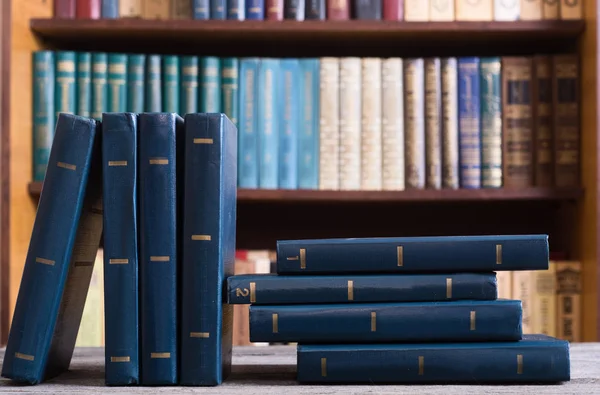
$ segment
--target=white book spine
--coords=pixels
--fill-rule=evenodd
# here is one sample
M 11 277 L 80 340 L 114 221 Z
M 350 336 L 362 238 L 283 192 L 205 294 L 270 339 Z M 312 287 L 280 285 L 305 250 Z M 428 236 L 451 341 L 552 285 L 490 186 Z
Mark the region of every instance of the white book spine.
M 404 101 L 403 60 L 400 58 L 390 58 L 382 60 L 382 131 L 383 145 L 382 149 L 383 171 L 383 190 L 405 190 L 404 131 Z
M 475 1 L 471 0 L 456 0 L 456 21 L 493 21 L 493 0 L 479 0 Z
M 420 58 L 405 59 L 405 101 L 405 166 L 406 188 L 415 189 L 423 189 L 425 186 L 425 140 L 424 109 L 425 105 L 424 100 L 424 61 L 421 57 Z
M 430 8 L 429 21 L 454 21 L 455 17 L 455 4 L 454 0 L 430 0 Z
M 404 17 L 405 21 L 429 21 L 430 0 L 404 0 Z
M 340 59 L 340 155 L 340 190 L 358 190 L 361 186 L 361 113 L 362 109 L 361 104 L 361 59 L 357 57 Z
M 339 190 L 339 70 L 339 58 L 326 57 L 320 59 L 320 68 L 319 72 L 320 78 L 320 125 L 319 148 L 319 189 L 324 190 Z
M 494 20 L 499 21 L 515 21 L 519 19 L 520 13 L 520 0 L 494 0 Z
M 361 190 L 382 190 L 382 111 L 381 98 L 382 94 L 381 73 L 381 58 L 362 58 L 362 108 L 361 163 Z

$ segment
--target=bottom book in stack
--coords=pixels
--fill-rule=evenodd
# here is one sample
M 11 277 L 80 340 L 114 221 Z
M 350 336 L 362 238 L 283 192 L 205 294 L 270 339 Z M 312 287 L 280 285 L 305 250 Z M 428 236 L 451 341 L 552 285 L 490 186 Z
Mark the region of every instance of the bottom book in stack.
M 361 258 L 361 249 L 369 248 L 373 256 L 378 257 L 378 249 L 385 250 L 384 242 L 366 239 L 346 239 L 345 247 L 357 253 L 344 256 L 349 273 L 335 268 L 336 244 L 344 240 L 331 241 L 331 251 L 326 253 L 326 241 L 318 241 L 319 247 L 311 249 L 311 241 L 291 242 L 300 244 L 298 260 L 304 271 L 310 256 L 312 268 L 301 274 L 289 269 L 290 256 L 278 242 L 277 274 L 238 275 L 228 278 L 228 303 L 250 303 L 250 342 L 298 343 L 297 380 L 302 382 L 358 383 L 527 382 L 559 382 L 570 380 L 569 344 L 565 341 L 542 335 L 522 335 L 522 301 L 497 299 L 496 272 L 486 270 L 489 266 L 476 244 L 489 241 L 504 248 L 503 270 L 543 270 L 547 265 L 548 255 L 543 234 L 514 239 L 512 235 L 488 241 L 476 236 L 457 239 L 443 238 L 425 241 L 421 238 L 389 240 L 392 244 L 402 244 L 403 267 L 407 258 L 416 259 L 423 256 L 418 270 L 405 273 L 380 273 L 385 256 L 361 263 L 353 261 L 353 256 Z M 429 259 L 435 249 L 447 259 L 441 265 Z M 477 256 L 481 260 L 470 267 L 463 262 L 477 262 Z M 524 242 L 528 249 L 524 249 L 517 242 Z M 369 269 L 357 270 L 362 265 Z M 448 272 L 439 271 L 448 266 Z M 328 257 L 321 261 L 319 255 Z

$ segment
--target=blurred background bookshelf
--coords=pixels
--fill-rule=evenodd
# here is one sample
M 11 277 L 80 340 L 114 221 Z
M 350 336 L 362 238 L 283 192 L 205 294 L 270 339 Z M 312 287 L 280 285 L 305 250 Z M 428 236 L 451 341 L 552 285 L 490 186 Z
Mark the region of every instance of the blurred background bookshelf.
M 598 277 L 599 251 L 598 173 L 600 164 L 598 153 L 597 1 L 585 0 L 582 19 L 544 19 L 543 11 L 539 20 L 496 21 L 492 20 L 460 21 L 456 12 L 452 21 L 385 20 L 381 9 L 381 20 L 357 20 L 351 8 L 347 20 L 329 20 L 326 2 L 323 20 L 209 20 L 173 19 L 165 14 L 153 19 L 142 16 L 110 19 L 70 18 L 54 18 L 54 5 L 51 0 L 10 1 L 10 85 L 7 127 L 1 129 L 7 146 L 2 163 L 9 167 L 10 176 L 1 195 L 9 218 L 3 218 L 3 234 L 7 233 L 9 249 L 2 250 L 2 283 L 7 297 L 3 300 L 0 333 L 4 340 L 16 298 L 38 198 L 42 188 L 41 181 L 32 179 L 32 53 L 39 50 L 234 58 L 252 57 L 286 59 L 336 57 L 376 58 L 493 57 L 576 54 L 579 60 L 580 175 L 576 183 L 566 186 L 544 185 L 486 188 L 404 188 L 400 190 L 355 190 L 259 188 L 239 188 L 238 193 L 238 217 L 237 244 L 240 270 L 265 271 L 271 261 L 276 239 L 298 238 L 543 233 L 549 234 L 551 251 L 555 260 L 581 262 L 581 312 L 579 341 L 596 341 L 600 339 Z M 100 327 L 90 307 L 86 307 L 86 325 Z M 89 342 L 97 342 L 103 337 L 91 329 Z M 90 306 L 100 306 L 97 296 L 88 298 Z M 238 310 L 235 317 L 244 317 Z

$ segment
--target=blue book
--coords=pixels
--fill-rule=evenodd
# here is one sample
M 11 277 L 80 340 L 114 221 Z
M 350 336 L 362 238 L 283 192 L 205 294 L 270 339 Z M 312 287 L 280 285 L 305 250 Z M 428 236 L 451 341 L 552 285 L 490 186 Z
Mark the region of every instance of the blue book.
M 480 301 L 458 301 L 383 303 L 280 305 L 250 305 L 250 342 L 342 343 L 411 342 L 446 342 L 503 341 L 520 340 L 522 336 L 522 306 L 520 300 L 502 300 Z
M 210 20 L 210 0 L 193 0 L 193 20 Z
M 128 56 L 125 54 L 120 54 L 112 53 L 108 55 L 108 75 L 107 80 L 108 88 L 107 92 L 108 112 L 125 112 L 127 105 L 127 66 Z
M 497 188 L 502 187 L 502 124 L 501 57 L 492 57 L 490 58 L 481 58 L 480 63 L 480 94 L 481 116 L 481 183 L 483 188 Z
M 301 70 L 301 75 L 300 79 L 302 86 L 299 93 L 299 106 L 301 114 L 300 125 L 298 135 L 298 189 L 318 189 L 319 169 L 319 126 L 320 116 L 319 110 L 320 106 L 319 102 L 320 94 L 319 59 L 300 59 L 299 63 Z
M 63 113 L 76 114 L 76 52 L 72 51 L 57 51 L 55 54 L 56 67 L 55 80 L 55 107 L 56 115 Z
M 468 300 L 493 300 L 497 298 L 497 282 L 495 273 L 484 273 L 478 274 L 460 273 L 458 274 L 366 275 L 334 276 L 328 275 L 306 276 L 290 276 L 270 274 L 255 274 L 237 275 L 227 278 L 227 304 L 297 304 L 391 302 Z
M 210 19 L 213 20 L 225 20 L 227 15 L 226 6 L 227 6 L 226 1 L 227 0 L 210 0 Z
M 53 51 L 34 51 L 32 57 L 32 80 L 32 119 L 33 151 L 32 176 L 34 181 L 40 182 L 44 181 L 53 140 L 55 123 L 55 57 Z
M 102 118 L 103 194 L 104 264 L 104 303 L 105 325 L 105 384 L 110 385 L 125 385 L 139 383 L 139 304 L 138 299 L 137 178 L 137 115 L 132 113 L 105 113 Z
M 102 212 L 100 134 L 96 121 L 68 114 L 60 114 L 58 118 L 44 183 L 32 232 L 3 362 L 2 376 L 20 382 L 35 384 L 51 378 L 67 370 L 73 353 L 94 263 L 102 232 Z
M 101 121 L 103 113 L 107 111 L 108 107 L 108 96 L 107 92 L 108 88 L 107 80 L 108 76 L 108 57 L 106 53 L 92 53 L 92 92 L 91 115 L 96 120 Z
M 474 188 L 476 189 L 481 187 L 481 132 L 480 103 L 480 59 L 475 57 L 458 58 L 458 101 L 459 135 L 460 179 L 461 188 Z
M 280 70 L 280 63 L 279 59 L 267 58 L 262 58 L 259 67 L 258 82 L 257 109 L 258 117 L 257 121 L 259 158 L 259 188 L 264 189 L 278 189 L 279 151 L 279 115 L 277 110 L 279 99 L 278 85 Z
M 197 56 L 182 56 L 180 62 L 180 98 L 179 102 L 180 110 L 180 114 L 184 115 L 188 113 L 197 113 L 199 108 L 198 99 L 198 89 L 199 67 L 199 60 Z
M 265 8 L 265 0 L 245 0 L 245 20 L 264 20 L 265 11 L 264 6 Z
M 101 15 L 102 19 L 115 19 L 119 18 L 119 0 L 101 0 Z
M 238 148 L 239 146 L 238 165 L 238 187 L 243 188 L 254 189 L 258 188 L 259 182 L 258 151 L 258 127 L 257 120 L 258 116 L 257 95 L 257 82 L 260 62 L 260 58 L 246 58 L 240 60 L 240 90 L 239 123 Z
M 85 117 L 91 117 L 92 99 L 91 71 L 92 67 L 91 59 L 92 57 L 90 52 L 77 52 L 77 81 L 76 86 L 77 90 L 76 97 L 77 97 L 76 114 Z
M 415 384 L 452 383 L 492 384 L 507 383 L 556 383 L 570 380 L 569 342 L 544 335 L 524 335 L 522 340 L 513 342 L 448 343 L 428 344 L 372 344 L 350 345 L 297 345 L 297 380 L 302 383 L 362 383 L 366 384 L 389 383 Z
M 280 83 L 278 84 L 280 89 L 278 102 L 279 106 L 278 113 L 280 118 L 279 121 L 279 180 L 278 184 L 280 189 L 298 189 L 298 137 L 300 126 L 300 115 L 299 96 L 302 88 L 301 79 L 301 71 L 298 59 L 281 59 L 280 64 Z
M 127 74 L 127 104 L 126 108 L 127 112 L 139 113 L 144 112 L 145 88 L 144 79 L 145 81 L 145 68 L 146 56 L 142 54 L 133 54 L 128 55 L 127 66 L 128 69 Z
M 358 273 L 362 272 L 377 273 L 406 273 L 457 272 L 484 272 L 514 270 L 547 270 L 549 260 L 548 235 L 501 235 L 497 236 L 440 236 L 418 237 L 377 238 L 326 239 L 277 241 L 277 274 L 324 273 Z
M 231 121 L 223 114 L 187 114 L 185 118 L 185 176 L 183 233 L 182 297 L 181 314 L 181 385 L 219 385 L 230 372 L 231 365 L 233 305 L 220 303 L 225 299 L 223 293 L 225 282 L 234 272 L 236 226 L 237 130 Z
M 183 119 L 174 113 L 141 113 L 139 117 L 139 165 L 140 193 L 139 199 L 140 209 L 140 260 L 141 358 L 141 385 L 161 385 L 176 384 L 178 379 L 178 319 L 177 308 L 178 304 L 177 289 L 178 263 L 177 240 L 177 187 L 176 138 L 182 131 Z
M 227 0 L 227 20 L 245 20 L 245 0 Z
M 144 83 L 145 89 L 144 107 L 146 112 L 152 112 L 156 113 L 162 111 L 162 95 L 163 97 L 162 87 L 161 55 L 146 55 L 145 79 Z

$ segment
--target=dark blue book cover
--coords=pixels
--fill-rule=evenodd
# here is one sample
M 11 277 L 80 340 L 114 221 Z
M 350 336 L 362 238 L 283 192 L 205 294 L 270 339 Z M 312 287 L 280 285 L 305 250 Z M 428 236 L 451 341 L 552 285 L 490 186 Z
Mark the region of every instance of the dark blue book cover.
M 544 270 L 548 268 L 549 256 L 548 235 L 491 235 L 489 236 L 439 236 L 417 237 L 294 240 L 277 241 L 277 274 L 346 273 L 358 273 L 362 272 L 377 273 L 484 272 L 514 270 Z
M 520 300 L 504 300 L 476 301 L 459 301 L 387 303 L 379 303 L 291 305 L 250 305 L 250 342 L 342 343 L 409 342 L 492 341 L 503 341 L 520 340 L 522 335 L 522 306 Z
M 462 188 L 481 188 L 481 106 L 480 83 L 480 59 L 476 57 L 458 58 L 458 101 L 459 135 L 460 181 Z
M 278 184 L 280 189 L 298 189 L 298 145 L 300 124 L 301 120 L 300 116 L 305 115 L 301 111 L 299 100 L 303 87 L 301 83 L 302 75 L 298 59 L 281 59 L 279 78 L 280 78 L 279 89 L 278 111 L 280 115 L 278 127 L 279 131 L 279 165 L 278 174 L 279 180 Z
M 231 121 L 223 114 L 187 114 L 185 118 L 185 163 L 183 238 L 183 247 L 181 323 L 181 371 L 180 384 L 210 386 L 218 385 L 227 377 L 231 368 L 232 331 L 233 305 L 220 303 L 225 299 L 223 292 L 227 278 L 233 274 L 235 256 L 237 153 L 237 130 Z
M 177 135 L 183 132 L 183 119 L 174 113 L 141 113 L 138 118 L 139 125 L 138 142 L 139 146 L 140 214 L 140 261 L 141 357 L 141 385 L 163 385 L 176 384 L 178 379 L 178 296 L 177 278 L 178 273 L 177 228 L 177 169 L 184 164 L 177 164 Z
M 226 0 L 227 4 L 227 20 L 245 20 L 245 0 Z
M 507 383 L 556 383 L 570 380 L 569 342 L 544 335 L 524 335 L 521 341 L 507 342 L 401 344 L 320 345 L 297 345 L 297 380 L 302 383 L 363 383 L 367 384 L 388 383 L 417 384 L 450 383 L 494 384 Z
M 265 0 L 245 0 L 245 20 L 264 20 L 265 14 Z
M 100 152 L 101 136 L 99 124 L 94 120 L 63 113 L 58 116 L 45 179 L 32 232 L 3 362 L 2 376 L 20 382 L 35 384 L 51 378 L 68 369 L 74 348 L 102 230 L 101 156 Z
M 227 16 L 227 9 L 226 11 L 227 1 L 225 0 L 210 0 L 210 19 L 213 20 L 225 20 Z
M 102 19 L 114 19 L 119 18 L 119 0 L 101 0 L 101 15 Z
M 210 0 L 193 0 L 193 20 L 209 20 L 211 15 L 210 8 Z
M 227 283 L 227 302 L 231 304 L 308 304 L 384 302 L 434 301 L 465 300 L 492 300 L 497 298 L 497 283 L 495 273 L 484 273 L 478 274 L 460 273 L 458 274 L 449 274 L 363 275 L 336 276 L 328 275 L 302 276 L 291 276 L 268 274 L 248 274 L 229 277 Z
M 123 385 L 139 383 L 139 337 L 138 263 L 137 165 L 137 115 L 132 113 L 105 113 L 102 118 L 103 132 L 102 149 L 103 167 L 104 291 L 105 336 L 105 381 L 107 385 Z

